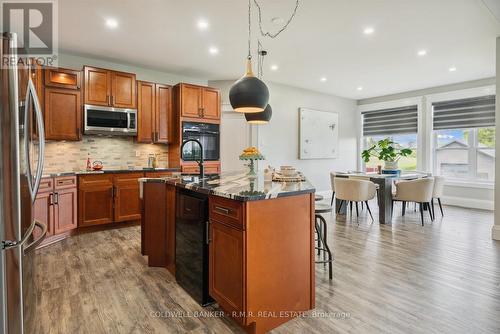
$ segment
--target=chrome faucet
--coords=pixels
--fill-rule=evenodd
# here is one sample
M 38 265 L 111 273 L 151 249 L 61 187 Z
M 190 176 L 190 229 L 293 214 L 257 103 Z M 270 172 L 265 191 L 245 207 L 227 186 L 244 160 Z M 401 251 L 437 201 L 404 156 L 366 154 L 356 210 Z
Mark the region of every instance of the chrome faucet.
M 181 153 L 181 157 L 183 161 L 184 159 L 184 155 L 183 157 L 184 152 L 183 149 L 186 144 L 190 142 L 194 142 L 198 144 L 200 148 L 200 160 L 197 161 L 199 168 L 199 175 L 200 181 L 202 181 L 204 177 L 204 161 L 203 146 L 200 141 L 199 141 L 195 139 L 189 139 L 185 141 L 184 141 L 180 149 Z

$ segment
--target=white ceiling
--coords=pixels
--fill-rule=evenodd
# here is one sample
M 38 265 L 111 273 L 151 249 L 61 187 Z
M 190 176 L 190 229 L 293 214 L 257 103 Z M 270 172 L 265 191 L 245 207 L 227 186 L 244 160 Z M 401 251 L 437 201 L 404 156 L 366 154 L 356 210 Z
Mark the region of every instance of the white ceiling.
M 288 29 L 276 39 L 263 39 L 263 43 L 268 52 L 264 72 L 266 80 L 282 83 L 350 98 L 359 99 L 495 76 L 495 38 L 500 35 L 500 23 L 482 0 L 302 0 L 297 15 Z M 59 2 L 60 51 L 92 56 L 211 80 L 235 79 L 243 74 L 246 54 L 247 23 L 246 0 L 64 0 Z M 276 30 L 276 25 L 271 22 L 272 17 L 288 18 L 293 8 L 295 0 L 260 0 L 264 13 L 263 23 L 266 29 Z M 110 17 L 117 19 L 120 27 L 113 30 L 106 27 L 105 20 Z M 209 30 L 199 31 L 196 23 L 201 17 L 210 23 Z M 375 33 L 369 36 L 362 34 L 367 26 L 375 27 Z M 218 55 L 209 55 L 208 48 L 214 45 L 220 50 Z M 419 49 L 426 49 L 428 53 L 425 57 L 416 56 Z M 278 64 L 278 71 L 269 71 L 270 64 Z M 253 31 L 256 41 L 258 29 L 255 23 Z M 448 72 L 451 66 L 458 68 L 456 72 Z M 322 76 L 327 77 L 326 83 L 319 80 Z

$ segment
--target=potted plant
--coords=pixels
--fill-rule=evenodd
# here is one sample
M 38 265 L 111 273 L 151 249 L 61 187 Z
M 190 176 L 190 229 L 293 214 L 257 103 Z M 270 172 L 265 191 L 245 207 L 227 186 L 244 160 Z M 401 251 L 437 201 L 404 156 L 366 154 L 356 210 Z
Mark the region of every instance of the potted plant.
M 371 157 L 375 157 L 382 161 L 386 162 L 384 168 L 386 170 L 398 170 L 398 162 L 401 157 L 406 157 L 412 154 L 412 150 L 408 148 L 401 148 L 396 144 L 388 138 L 385 139 L 378 141 L 377 144 L 363 151 L 361 155 L 365 163 L 369 162 Z M 394 146 L 398 146 L 397 148 Z

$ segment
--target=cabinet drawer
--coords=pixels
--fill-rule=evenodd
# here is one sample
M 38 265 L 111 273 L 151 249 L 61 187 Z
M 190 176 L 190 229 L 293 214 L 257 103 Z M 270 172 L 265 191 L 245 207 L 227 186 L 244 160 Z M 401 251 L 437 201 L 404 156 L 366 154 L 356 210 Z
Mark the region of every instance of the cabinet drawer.
M 54 187 L 53 180 L 52 178 L 42 178 L 40 184 L 38 193 L 52 192 Z
M 217 164 L 205 164 L 204 167 L 204 173 L 207 174 L 218 174 L 220 171 L 220 166 L 217 162 Z M 182 173 L 187 174 L 199 174 L 199 169 L 198 165 L 183 165 L 182 168 Z
M 206 219 L 204 209 L 205 205 L 205 200 L 192 196 L 182 193 L 181 192 L 178 196 L 179 199 L 177 203 L 178 206 L 176 212 L 176 216 L 181 219 L 188 220 L 195 220 Z
M 146 172 L 145 175 L 145 177 L 150 178 L 159 178 L 168 177 L 172 176 L 172 172 Z
M 244 229 L 244 211 L 243 202 L 228 199 L 216 196 L 210 196 L 209 203 L 209 211 L 210 219 L 236 227 L 240 229 Z
M 76 178 L 75 176 L 69 176 L 67 177 L 59 177 L 55 178 L 55 188 L 56 190 L 63 189 L 67 189 L 76 187 L 77 183 Z
M 45 71 L 45 85 L 47 86 L 63 88 L 70 89 L 80 89 L 81 75 L 81 71 L 70 70 L 58 68 L 59 69 L 51 68 L 47 68 Z

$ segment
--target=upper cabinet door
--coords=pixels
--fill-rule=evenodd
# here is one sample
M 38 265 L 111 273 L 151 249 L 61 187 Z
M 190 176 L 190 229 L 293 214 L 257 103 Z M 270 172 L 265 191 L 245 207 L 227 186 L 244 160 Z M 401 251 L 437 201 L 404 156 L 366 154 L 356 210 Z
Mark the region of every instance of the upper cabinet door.
M 137 85 L 138 89 L 138 130 L 137 141 L 141 143 L 154 143 L 155 119 L 155 84 L 153 83 L 139 81 Z
M 85 104 L 108 106 L 110 105 L 111 85 L 111 79 L 110 72 L 106 70 L 86 66 L 84 67 L 85 93 Z
M 220 119 L 220 95 L 219 90 L 210 88 L 203 88 L 203 117 L 209 119 Z
M 81 126 L 81 99 L 80 91 L 74 90 L 47 87 L 45 90 L 45 106 L 44 115 L 46 139 L 51 140 L 69 140 L 76 141 L 80 140 Z
M 45 86 L 60 88 L 73 89 L 80 89 L 81 75 L 81 71 L 70 70 L 58 68 L 45 68 Z
M 180 89 L 181 91 L 181 116 L 185 117 L 202 118 L 202 107 L 201 102 L 202 88 L 197 86 L 183 84 Z
M 111 72 L 112 80 L 112 90 L 111 105 L 114 107 L 135 109 L 137 108 L 136 99 L 136 78 L 135 74 L 118 72 Z
M 168 143 L 170 139 L 170 115 L 172 108 L 172 90 L 170 86 L 156 84 L 156 113 L 155 117 L 156 121 L 156 143 Z

